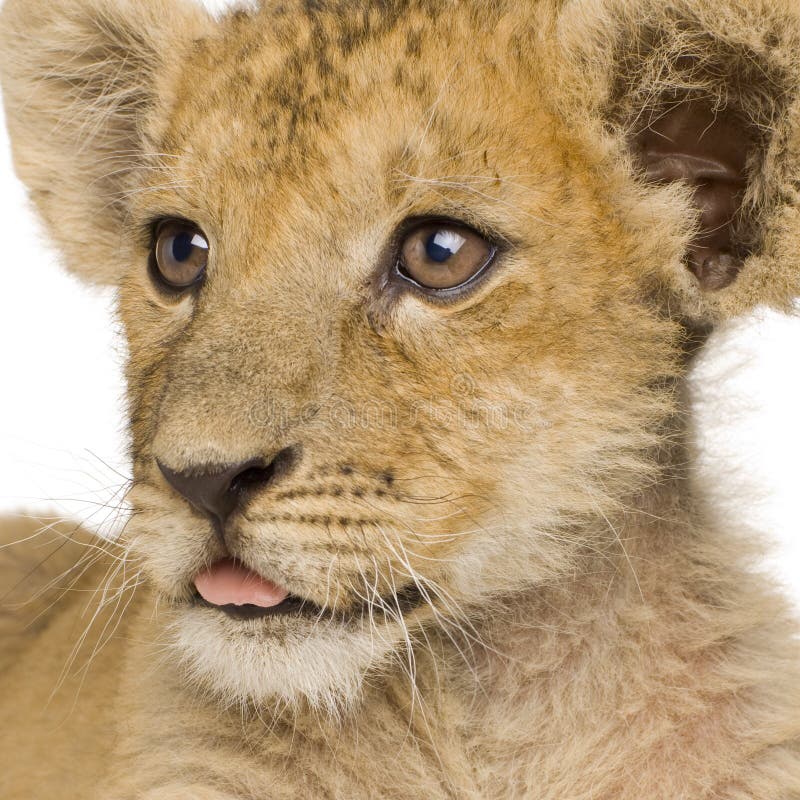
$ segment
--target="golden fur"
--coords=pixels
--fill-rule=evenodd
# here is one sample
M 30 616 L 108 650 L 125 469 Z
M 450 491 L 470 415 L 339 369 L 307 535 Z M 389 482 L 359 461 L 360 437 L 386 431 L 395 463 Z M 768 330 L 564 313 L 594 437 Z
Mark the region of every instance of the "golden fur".
M 127 335 L 133 511 L 119 546 L 99 543 L 62 524 L 10 523 L 1 531 L 0 576 L 15 591 L 3 600 L 0 795 L 5 799 L 453 798 L 795 800 L 800 797 L 800 651 L 785 603 L 750 568 L 758 546 L 707 507 L 693 477 L 683 376 L 713 324 L 763 303 L 785 309 L 800 291 L 800 13 L 790 0 L 373 0 L 278 0 L 216 20 L 177 0 L 6 0 L 0 18 L 0 71 L 17 169 L 70 270 L 119 289 L 119 314 Z M 732 115 L 752 139 L 738 230 L 751 246 L 735 282 L 715 292 L 703 286 L 683 263 L 699 224 L 692 194 L 682 182 L 655 184 L 643 180 L 630 144 L 667 109 L 684 102 Z M 187 603 L 197 571 L 226 554 L 211 525 L 165 484 L 155 459 L 180 470 L 243 461 L 293 445 L 303 447 L 296 470 L 254 498 L 226 536 L 227 552 L 325 610 L 318 620 L 286 616 L 244 623 Z M 474 291 L 444 304 L 392 289 L 383 278 L 396 229 L 409 217 L 452 216 L 503 240 L 503 258 Z M 168 216 L 197 221 L 213 243 L 208 279 L 200 292 L 175 299 L 156 289 L 147 269 L 153 219 Z M 400 598 L 412 588 L 421 602 L 406 609 Z

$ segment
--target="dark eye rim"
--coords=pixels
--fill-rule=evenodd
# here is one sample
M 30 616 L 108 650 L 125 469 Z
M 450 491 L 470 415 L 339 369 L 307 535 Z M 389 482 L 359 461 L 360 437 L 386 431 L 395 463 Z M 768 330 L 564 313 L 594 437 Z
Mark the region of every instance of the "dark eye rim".
M 445 302 L 462 298 L 476 288 L 493 269 L 505 249 L 498 237 L 463 220 L 443 215 L 411 217 L 402 223 L 393 238 L 393 257 L 390 277 L 396 285 L 424 296 L 427 299 Z M 439 225 L 464 229 L 485 240 L 491 250 L 483 265 L 467 280 L 456 286 L 438 289 L 425 286 L 403 271 L 402 246 L 406 239 L 416 231 L 432 225 Z
M 150 225 L 150 237 L 148 261 L 148 273 L 153 283 L 166 295 L 172 298 L 181 298 L 188 293 L 195 292 L 206 280 L 208 269 L 207 264 L 192 283 L 184 285 L 173 284 L 164 276 L 158 265 L 156 250 L 161 233 L 167 225 L 177 225 L 196 230 L 209 244 L 210 253 L 210 242 L 208 236 L 199 224 L 189 219 L 181 217 L 166 217 L 156 218 Z

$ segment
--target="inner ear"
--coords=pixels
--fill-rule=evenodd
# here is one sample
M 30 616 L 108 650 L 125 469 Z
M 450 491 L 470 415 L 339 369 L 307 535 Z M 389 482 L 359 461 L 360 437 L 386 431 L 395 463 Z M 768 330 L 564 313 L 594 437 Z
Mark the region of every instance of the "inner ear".
M 748 160 L 754 146 L 754 138 L 745 122 L 735 112 L 716 109 L 701 100 L 686 100 L 668 106 L 650 119 L 646 127 L 633 138 L 633 150 L 649 181 L 658 185 L 679 181 L 687 183 L 694 190 L 694 201 L 699 213 L 699 228 L 686 253 L 685 262 L 704 290 L 717 290 L 730 285 L 736 277 L 750 251 L 743 233 L 742 206 L 747 186 Z

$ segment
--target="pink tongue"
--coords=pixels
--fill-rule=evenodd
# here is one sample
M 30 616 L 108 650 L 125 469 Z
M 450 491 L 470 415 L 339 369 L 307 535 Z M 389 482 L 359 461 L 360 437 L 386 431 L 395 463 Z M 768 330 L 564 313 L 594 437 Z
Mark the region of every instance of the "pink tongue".
M 233 605 L 251 605 L 268 608 L 281 604 L 288 596 L 288 591 L 264 579 L 255 573 L 230 559 L 226 559 L 219 562 L 206 571 L 199 574 L 195 579 L 195 586 L 202 597 L 208 602 L 216 606 Z

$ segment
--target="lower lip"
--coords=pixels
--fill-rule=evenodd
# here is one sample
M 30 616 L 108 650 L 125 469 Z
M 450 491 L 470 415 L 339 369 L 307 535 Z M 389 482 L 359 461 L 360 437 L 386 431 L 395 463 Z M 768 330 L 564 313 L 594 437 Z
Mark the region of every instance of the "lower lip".
M 217 610 L 234 619 L 245 620 L 259 619 L 268 617 L 310 615 L 316 616 L 319 612 L 309 603 L 296 598 L 290 597 L 283 602 L 276 606 L 266 608 L 253 605 L 246 605 L 238 606 L 233 604 L 221 606 L 215 605 L 206 601 L 198 595 L 193 602 L 197 606 Z
M 242 620 L 249 620 L 290 616 L 318 619 L 323 616 L 331 616 L 331 611 L 320 608 L 310 601 L 290 596 L 283 602 L 277 606 L 265 608 L 253 605 L 215 605 L 203 599 L 200 595 L 196 594 L 193 600 L 194 606 L 220 611 L 233 619 Z M 395 598 L 395 603 L 389 607 L 403 615 L 413 612 L 418 606 L 423 604 L 423 597 L 414 585 Z M 358 612 L 344 613 L 342 618 L 346 618 L 356 616 Z M 362 613 L 366 612 L 366 608 L 361 609 Z M 380 609 L 376 609 L 373 613 L 377 613 Z

